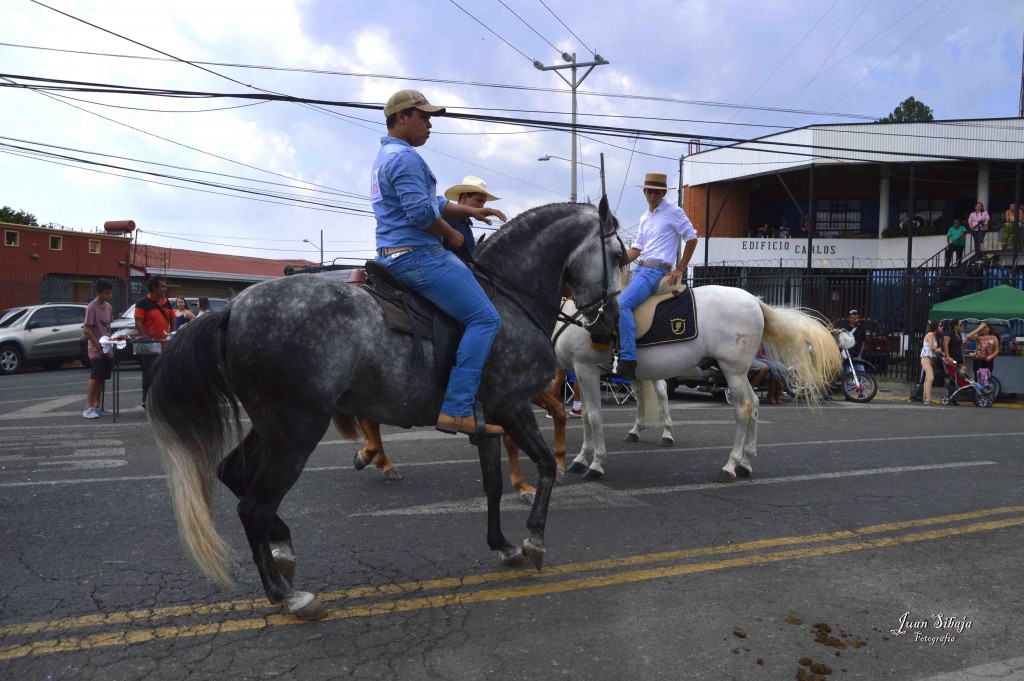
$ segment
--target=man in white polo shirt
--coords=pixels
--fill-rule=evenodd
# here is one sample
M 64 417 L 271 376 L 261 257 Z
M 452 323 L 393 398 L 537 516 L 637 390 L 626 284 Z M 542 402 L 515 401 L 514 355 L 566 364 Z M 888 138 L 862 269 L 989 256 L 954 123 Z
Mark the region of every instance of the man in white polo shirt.
M 684 278 L 687 267 L 697 244 L 697 233 L 684 211 L 680 208 L 665 201 L 667 190 L 667 174 L 647 173 L 642 187 L 649 209 L 641 216 L 637 238 L 625 257 L 626 263 L 639 259 L 630 284 L 620 296 L 619 341 L 619 357 L 616 375 L 628 380 L 634 380 L 637 362 L 636 329 L 633 310 L 654 293 L 663 278 L 674 284 Z M 681 260 L 674 266 L 680 238 L 686 242 Z

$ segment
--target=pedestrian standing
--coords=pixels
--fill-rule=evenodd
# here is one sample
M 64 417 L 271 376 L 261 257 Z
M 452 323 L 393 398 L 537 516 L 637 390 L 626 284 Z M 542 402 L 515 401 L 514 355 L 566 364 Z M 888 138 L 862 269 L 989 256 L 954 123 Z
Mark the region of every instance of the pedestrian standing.
M 147 296 L 136 303 L 134 314 L 135 325 L 139 341 L 163 341 L 169 333 L 174 316 L 174 310 L 166 296 L 167 287 L 166 280 L 159 276 L 155 276 L 150 279 L 147 287 L 149 292 Z M 146 409 L 146 396 L 152 377 L 153 366 L 158 358 L 158 354 L 140 354 L 139 359 L 142 372 L 142 409 Z
M 87 306 L 83 330 L 88 342 L 87 351 L 90 362 L 90 378 L 87 386 L 86 407 L 82 414 L 83 418 L 94 419 L 111 412 L 100 407 L 106 381 L 110 378 L 112 367 L 112 352 L 105 353 L 100 345 L 99 339 L 110 335 L 113 312 L 110 304 L 113 288 L 112 283 L 106 279 L 98 279 L 95 286 L 96 297 Z
M 920 355 L 923 374 L 922 386 L 923 390 L 922 400 L 924 404 L 931 404 L 931 391 L 934 380 L 933 360 L 942 354 L 938 341 L 943 329 L 942 324 L 938 322 L 931 322 L 924 337 Z
M 968 219 L 968 225 L 974 241 L 974 249 L 976 254 L 980 254 L 982 250 L 982 243 L 989 228 L 990 218 L 989 214 L 984 208 L 982 203 L 978 202 L 975 207 L 975 211 L 971 213 Z

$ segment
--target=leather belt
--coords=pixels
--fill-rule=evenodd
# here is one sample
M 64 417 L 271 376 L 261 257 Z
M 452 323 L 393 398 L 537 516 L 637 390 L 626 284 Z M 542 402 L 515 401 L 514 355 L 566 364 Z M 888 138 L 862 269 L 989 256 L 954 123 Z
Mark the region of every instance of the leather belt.
M 639 261 L 639 266 L 656 267 L 665 270 L 670 270 L 673 268 L 668 263 L 664 263 L 659 261 Z
M 377 253 L 379 257 L 386 257 L 400 253 L 411 251 L 413 247 L 393 247 L 391 248 L 381 248 L 377 249 Z

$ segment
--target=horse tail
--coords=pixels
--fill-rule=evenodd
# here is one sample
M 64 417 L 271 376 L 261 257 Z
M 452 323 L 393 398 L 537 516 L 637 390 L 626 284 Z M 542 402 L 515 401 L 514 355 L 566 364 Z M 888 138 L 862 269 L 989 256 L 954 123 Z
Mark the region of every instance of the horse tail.
M 357 440 L 360 436 L 360 430 L 359 425 L 355 417 L 348 415 L 335 413 L 332 419 L 339 433 L 346 439 L 351 440 Z
M 819 320 L 807 313 L 793 308 L 771 306 L 759 300 L 765 322 L 763 336 L 764 341 L 772 346 L 773 359 L 793 368 L 798 376 L 802 387 L 806 388 L 808 401 L 813 405 L 825 392 L 829 383 L 841 369 L 841 361 L 834 338 L 828 330 Z
M 639 381 L 644 410 L 642 416 L 644 421 L 647 425 L 652 427 L 661 422 L 662 418 L 660 407 L 660 402 L 657 391 L 655 381 L 647 380 Z
M 181 330 L 158 360 L 146 400 L 148 420 L 154 431 L 167 475 L 181 541 L 193 561 L 215 582 L 229 586 L 233 583 L 227 566 L 233 555 L 230 547 L 217 532 L 212 511 L 213 486 L 227 436 L 223 408 L 226 404 L 232 407 L 236 435 L 240 438 L 241 428 L 238 402 L 225 378 L 226 356 L 224 337 L 230 318 L 230 306 L 200 316 Z

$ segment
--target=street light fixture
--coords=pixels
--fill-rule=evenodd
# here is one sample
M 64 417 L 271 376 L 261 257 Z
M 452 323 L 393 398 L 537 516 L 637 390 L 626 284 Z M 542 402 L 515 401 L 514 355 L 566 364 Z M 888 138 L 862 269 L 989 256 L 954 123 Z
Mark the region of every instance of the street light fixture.
M 575 203 L 577 199 L 577 175 L 576 169 L 577 163 L 577 88 L 596 66 L 611 63 L 595 52 L 593 61 L 580 63 L 576 63 L 576 54 L 563 52 L 561 56 L 567 64 L 547 66 L 539 61 L 534 61 L 535 68 L 542 71 L 555 71 L 558 76 L 570 86 L 572 95 L 572 151 L 571 155 L 572 175 L 570 201 Z M 572 69 L 571 80 L 564 77 L 558 71 L 564 69 Z M 583 67 L 589 67 L 583 75 L 577 79 L 577 69 Z
M 320 230 L 320 243 L 319 247 L 320 259 L 320 267 L 322 268 L 324 264 L 323 247 L 323 230 Z M 312 246 L 316 247 L 317 246 L 307 239 L 303 239 L 302 241 Z
M 600 153 L 600 166 L 598 166 L 580 161 L 574 161 L 553 155 L 546 155 L 538 158 L 538 161 L 547 161 L 552 159 L 556 159 L 591 167 L 599 170 L 601 181 L 601 196 L 606 195 L 604 162 L 603 153 Z M 575 185 L 575 176 L 573 179 L 573 192 L 570 198 L 571 202 L 576 202 Z

